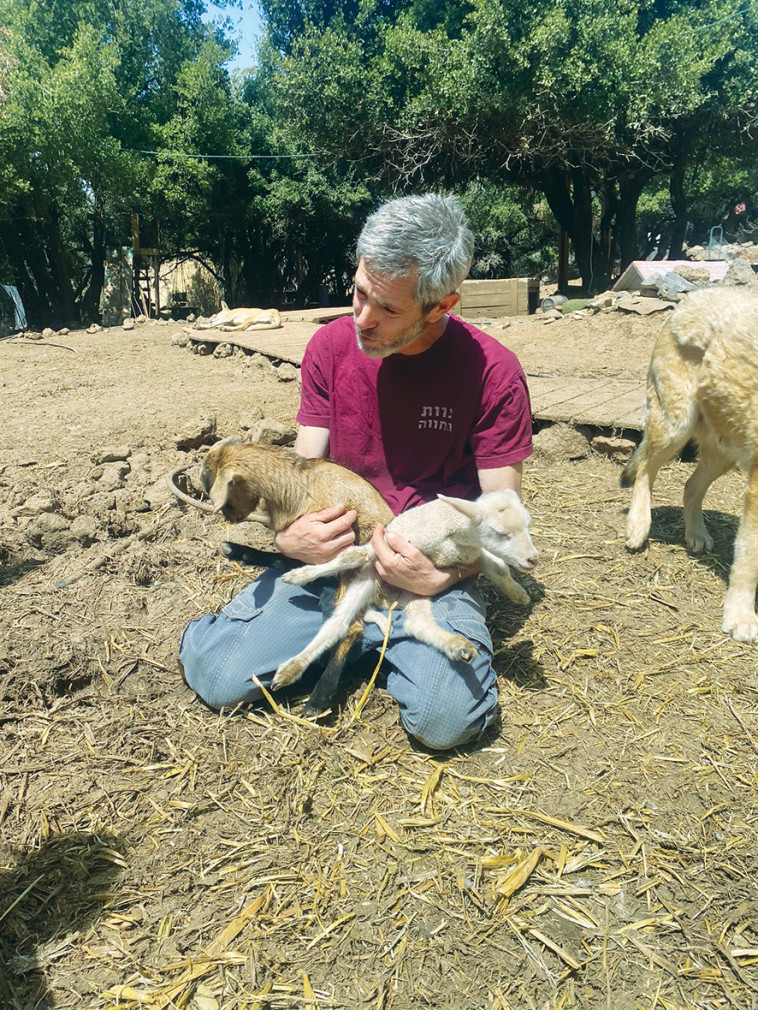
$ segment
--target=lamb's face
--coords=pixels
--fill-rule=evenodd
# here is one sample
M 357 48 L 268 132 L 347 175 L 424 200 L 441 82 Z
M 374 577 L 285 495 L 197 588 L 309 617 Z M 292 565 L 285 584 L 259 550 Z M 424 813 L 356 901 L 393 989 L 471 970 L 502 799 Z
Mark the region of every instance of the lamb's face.
M 491 553 L 500 558 L 509 565 L 523 571 L 529 571 L 537 565 L 538 553 L 533 544 L 529 530 L 531 518 L 528 512 L 519 501 L 495 505 L 479 517 L 478 532 L 482 546 Z

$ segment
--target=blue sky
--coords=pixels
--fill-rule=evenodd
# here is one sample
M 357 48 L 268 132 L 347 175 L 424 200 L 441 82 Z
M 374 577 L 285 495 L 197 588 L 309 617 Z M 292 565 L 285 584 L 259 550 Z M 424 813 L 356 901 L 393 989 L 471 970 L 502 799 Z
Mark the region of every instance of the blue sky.
M 214 21 L 221 25 L 228 19 L 231 23 L 227 35 L 238 43 L 239 53 L 228 65 L 229 70 L 242 69 L 250 66 L 253 61 L 256 47 L 263 30 L 260 12 L 257 4 L 243 1 L 241 10 L 230 7 L 220 8 L 211 2 L 206 2 L 206 14 L 203 19 L 207 22 Z

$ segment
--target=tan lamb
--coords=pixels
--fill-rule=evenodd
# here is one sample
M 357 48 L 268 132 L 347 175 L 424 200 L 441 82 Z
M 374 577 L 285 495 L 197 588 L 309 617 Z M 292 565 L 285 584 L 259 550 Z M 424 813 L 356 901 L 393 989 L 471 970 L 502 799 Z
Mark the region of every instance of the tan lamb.
M 693 552 L 711 551 L 714 542 L 705 527 L 702 514 L 703 497 L 713 481 L 737 464 L 746 474 L 746 490 L 723 611 L 722 630 L 740 642 L 758 642 L 755 602 L 758 567 L 758 293 L 728 287 L 693 291 L 674 311 L 665 324 L 655 346 L 648 373 L 646 414 L 644 438 L 622 473 L 622 486 L 634 486 L 626 527 L 626 545 L 634 551 L 643 547 L 651 527 L 651 492 L 659 468 L 679 452 L 691 438 L 699 445 L 699 463 L 684 488 L 685 541 Z

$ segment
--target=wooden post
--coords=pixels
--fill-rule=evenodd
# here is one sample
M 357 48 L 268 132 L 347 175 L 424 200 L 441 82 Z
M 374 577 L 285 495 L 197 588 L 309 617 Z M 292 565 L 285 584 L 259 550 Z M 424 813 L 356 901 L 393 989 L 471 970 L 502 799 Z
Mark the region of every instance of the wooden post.
M 160 298 L 159 276 L 160 264 L 159 256 L 157 254 L 151 257 L 151 261 L 154 272 L 154 287 L 155 295 L 154 299 L 155 305 L 155 317 L 160 318 L 161 307 Z

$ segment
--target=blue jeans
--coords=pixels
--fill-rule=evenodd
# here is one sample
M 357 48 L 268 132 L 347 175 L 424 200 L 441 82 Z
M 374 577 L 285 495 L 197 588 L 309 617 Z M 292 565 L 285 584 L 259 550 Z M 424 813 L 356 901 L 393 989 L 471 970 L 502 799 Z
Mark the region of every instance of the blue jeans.
M 320 597 L 324 590 L 333 597 L 334 580 L 324 579 L 303 587 L 288 585 L 270 570 L 236 595 L 219 614 L 205 614 L 185 627 L 179 651 L 187 682 L 208 705 L 216 709 L 229 709 L 261 699 L 261 691 L 251 680 L 253 674 L 267 687 L 281 663 L 297 654 L 315 636 L 325 618 Z M 439 624 L 470 639 L 480 652 L 471 664 L 455 661 L 404 633 L 404 611 L 393 611 L 391 633 L 385 656 L 388 692 L 398 701 L 405 730 L 432 749 L 448 749 L 478 737 L 494 718 L 497 701 L 496 676 L 492 666 L 492 642 L 485 623 L 485 608 L 472 580 L 465 581 L 433 599 L 433 614 Z M 384 636 L 376 624 L 367 624 L 361 643 L 351 651 L 350 659 L 381 647 Z

